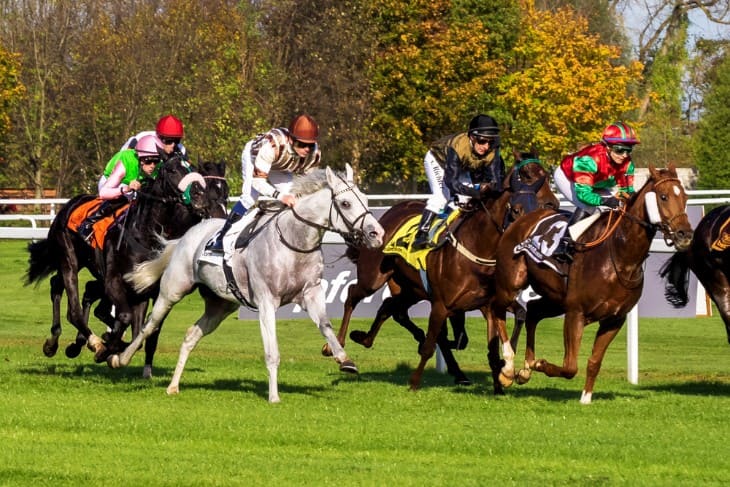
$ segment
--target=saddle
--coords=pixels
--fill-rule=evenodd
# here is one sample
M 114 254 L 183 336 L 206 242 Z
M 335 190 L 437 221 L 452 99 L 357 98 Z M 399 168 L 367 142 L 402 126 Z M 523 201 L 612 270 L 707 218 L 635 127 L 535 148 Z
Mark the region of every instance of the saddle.
M 560 275 L 567 275 L 569 264 L 556 260 L 552 256 L 566 232 L 570 232 L 571 237 L 575 242 L 598 218 L 601 212 L 597 211 L 592 215 L 583 219 L 568 228 L 569 216 L 561 213 L 550 215 L 538 221 L 526 240 L 518 244 L 514 249 L 515 254 L 523 253 L 539 264 L 543 264 L 551 268 Z
M 115 210 L 112 214 L 97 221 L 93 226 L 93 238 L 89 239 L 89 244 L 92 248 L 101 250 L 108 230 L 117 220 L 123 216 L 129 207 L 128 203 Z M 85 221 L 87 217 L 98 209 L 104 201 L 96 198 L 83 203 L 73 209 L 67 221 L 67 228 L 73 232 L 77 232 L 80 225 Z
M 418 229 L 421 216 L 415 215 L 404 222 L 401 226 L 397 228 L 392 238 L 383 246 L 383 254 L 397 255 L 403 258 L 408 264 L 421 271 L 426 271 L 426 257 L 429 252 L 439 248 L 445 244 L 449 233 L 447 230 L 452 228 L 457 225 L 460 217 L 464 215 L 458 208 L 445 216 L 439 215 L 434 219 L 429 232 L 430 241 L 435 245 L 419 250 L 412 250 L 412 244 Z

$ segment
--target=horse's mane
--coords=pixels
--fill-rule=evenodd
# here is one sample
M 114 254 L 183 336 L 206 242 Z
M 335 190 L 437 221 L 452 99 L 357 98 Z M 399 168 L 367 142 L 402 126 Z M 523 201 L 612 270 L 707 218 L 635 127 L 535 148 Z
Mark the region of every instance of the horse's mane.
M 327 184 L 326 173 L 325 169 L 318 168 L 307 174 L 295 176 L 293 179 L 291 191 L 294 194 L 305 195 L 314 193 L 325 187 Z

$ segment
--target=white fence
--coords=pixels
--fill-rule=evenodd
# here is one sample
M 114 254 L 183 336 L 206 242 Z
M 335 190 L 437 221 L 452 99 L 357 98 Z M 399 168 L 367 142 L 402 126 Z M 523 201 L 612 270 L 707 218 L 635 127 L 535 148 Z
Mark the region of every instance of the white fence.
M 0 239 L 41 239 L 46 237 L 48 227 L 59 209 L 68 199 L 57 198 L 53 199 L 0 199 L 0 208 L 11 206 L 22 208 L 22 212 L 14 213 L 0 214 Z M 698 206 L 709 204 L 713 205 L 730 203 L 730 190 L 691 190 L 687 192 L 690 198 L 689 205 Z M 429 195 L 419 194 L 412 194 L 408 195 L 368 195 L 370 203 L 418 199 L 426 199 Z M 341 242 L 339 236 L 332 234 L 327 234 L 325 243 Z M 237 197 L 230 197 L 229 201 L 233 202 L 237 201 Z M 569 206 L 563 201 L 561 196 L 561 206 Z M 4 222 L 16 222 L 9 226 Z M 38 208 L 49 208 L 43 212 Z M 18 226 L 18 222 L 22 223 L 22 226 Z

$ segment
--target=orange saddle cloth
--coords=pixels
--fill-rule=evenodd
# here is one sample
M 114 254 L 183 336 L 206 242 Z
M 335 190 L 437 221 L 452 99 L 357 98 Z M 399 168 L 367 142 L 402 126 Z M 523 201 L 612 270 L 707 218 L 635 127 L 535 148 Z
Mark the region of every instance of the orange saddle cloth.
M 94 248 L 102 249 L 105 236 L 109 227 L 114 223 L 115 219 L 125 212 L 130 204 L 125 204 L 110 215 L 99 220 L 93 226 L 94 233 L 89 243 Z M 73 210 L 68 219 L 67 226 L 71 231 L 77 232 L 79 227 L 90 214 L 97 210 L 104 200 L 96 198 L 87 202 L 81 204 Z

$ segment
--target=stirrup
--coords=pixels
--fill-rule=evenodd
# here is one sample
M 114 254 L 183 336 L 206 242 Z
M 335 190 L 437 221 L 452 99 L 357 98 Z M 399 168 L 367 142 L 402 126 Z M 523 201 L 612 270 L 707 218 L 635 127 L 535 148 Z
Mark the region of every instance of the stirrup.
M 435 246 L 432 243 L 430 238 L 428 234 L 421 238 L 416 237 L 411 245 L 411 250 L 421 250 Z

